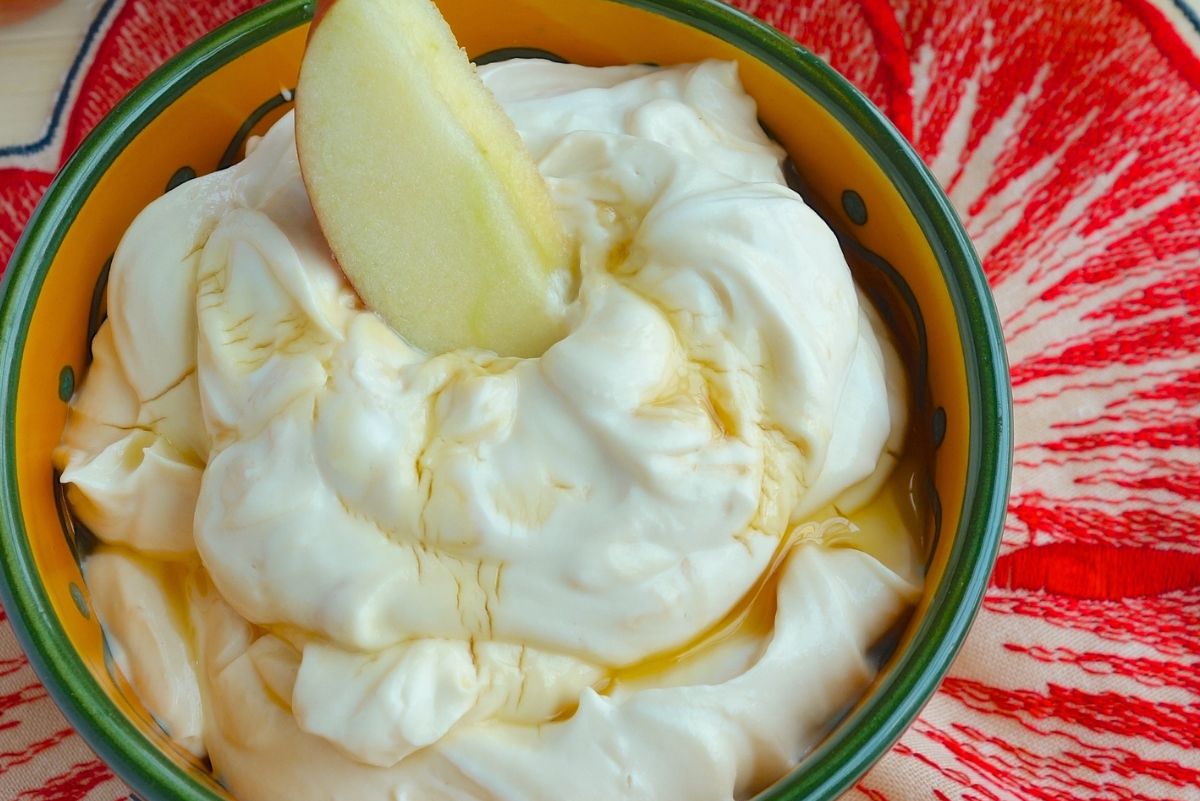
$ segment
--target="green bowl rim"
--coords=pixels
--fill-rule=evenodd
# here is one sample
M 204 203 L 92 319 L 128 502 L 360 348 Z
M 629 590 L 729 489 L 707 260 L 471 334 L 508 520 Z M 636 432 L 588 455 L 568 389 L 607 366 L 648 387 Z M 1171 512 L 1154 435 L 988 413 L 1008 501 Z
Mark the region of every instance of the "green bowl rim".
M 935 691 L 960 647 L 982 601 L 1000 541 L 1007 504 L 1012 455 L 1011 394 L 1005 349 L 998 316 L 980 263 L 954 210 L 923 162 L 885 116 L 840 74 L 789 38 L 747 14 L 712 0 L 606 0 L 650 11 L 713 34 L 773 67 L 832 112 L 880 165 L 912 209 L 940 264 L 957 318 L 968 380 L 969 444 L 964 509 L 944 576 L 906 651 L 898 657 L 875 693 L 856 709 L 791 773 L 759 796 L 757 801 L 830 801 L 849 787 L 895 742 Z M 274 0 L 227 23 L 182 51 L 141 83 L 109 113 L 79 147 L 49 187 L 18 242 L 0 288 L 0 407 L 4 415 L 0 474 L 0 599 L 33 667 L 77 731 L 135 792 L 155 801 L 218 801 L 219 796 L 184 772 L 133 725 L 101 689 L 71 646 L 36 572 L 17 496 L 15 412 L 21 357 L 36 299 L 50 263 L 68 228 L 105 169 L 144 126 L 200 79 L 277 35 L 310 20 L 313 0 Z

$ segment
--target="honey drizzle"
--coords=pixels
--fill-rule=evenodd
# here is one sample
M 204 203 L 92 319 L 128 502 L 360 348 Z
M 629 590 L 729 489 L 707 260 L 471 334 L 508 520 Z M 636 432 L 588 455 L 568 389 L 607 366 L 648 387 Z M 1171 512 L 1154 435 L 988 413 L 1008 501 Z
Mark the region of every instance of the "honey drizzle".
M 902 457 L 886 481 L 866 505 L 844 516 L 834 504 L 823 511 L 829 514 L 823 521 L 811 521 L 792 527 L 780 540 L 767 567 L 753 585 L 717 623 L 681 646 L 658 653 L 631 665 L 614 669 L 592 689 L 607 696 L 624 684 L 651 684 L 652 680 L 739 637 L 765 642 L 774 630 L 782 568 L 794 548 L 802 543 L 810 542 L 832 548 L 853 548 L 870 554 L 901 575 L 910 573 L 923 551 L 928 502 L 919 491 L 923 460 L 918 448 L 906 448 Z M 569 719 L 578 706 L 573 704 L 555 714 L 551 722 Z M 873 521 L 873 525 L 858 526 L 855 521 Z M 879 518 L 886 518 L 892 525 L 878 525 Z

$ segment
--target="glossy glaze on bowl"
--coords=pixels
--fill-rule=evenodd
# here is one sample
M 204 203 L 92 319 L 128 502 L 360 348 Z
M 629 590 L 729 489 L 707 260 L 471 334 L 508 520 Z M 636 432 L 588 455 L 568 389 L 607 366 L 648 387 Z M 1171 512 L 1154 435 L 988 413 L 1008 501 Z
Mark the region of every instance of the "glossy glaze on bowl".
M 928 428 L 939 444 L 932 481 L 940 504 L 926 591 L 899 645 L 872 688 L 799 768 L 763 794 L 761 799 L 832 799 L 852 783 L 894 742 L 935 689 L 959 647 L 981 599 L 1003 525 L 1011 454 L 1010 400 L 1002 337 L 983 273 L 956 216 L 926 169 L 881 114 L 824 63 L 779 34 L 718 3 L 705 0 L 516 0 L 500 5 L 464 0 L 440 0 L 442 11 L 472 56 L 513 47 L 543 49 L 582 64 L 677 63 L 713 57 L 738 60 L 743 83 L 757 100 L 764 125 L 787 148 L 815 203 L 842 234 L 855 259 L 889 279 L 900 325 L 910 327 L 927 346 Z M 95 750 L 148 801 L 210 801 L 228 797 L 196 761 L 165 738 L 110 665 L 79 572 L 70 521 L 62 515 L 49 455 L 60 435 L 74 384 L 87 365 L 89 336 L 103 309 L 101 272 L 125 229 L 140 209 L 174 182 L 230 162 L 248 132 L 261 130 L 284 110 L 298 70 L 310 9 L 304 0 L 282 0 L 253 11 L 206 37 L 150 77 L 98 126 L 52 185 L 13 255 L 0 304 L 0 392 L 5 424 L 0 455 L 0 587 L 11 620 L 50 692 Z

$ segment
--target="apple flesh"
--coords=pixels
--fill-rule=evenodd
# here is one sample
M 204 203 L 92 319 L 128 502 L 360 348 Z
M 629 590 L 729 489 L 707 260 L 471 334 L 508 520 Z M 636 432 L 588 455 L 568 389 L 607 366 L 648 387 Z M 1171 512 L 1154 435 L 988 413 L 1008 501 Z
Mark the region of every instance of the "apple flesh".
M 433 353 L 474 346 L 510 356 L 538 356 L 563 334 L 562 295 L 569 282 L 566 245 L 548 189 L 511 122 L 480 79 L 435 6 L 428 0 L 339 0 L 319 5 L 302 65 L 296 96 L 296 134 L 300 167 L 316 216 L 337 262 L 365 302 L 411 343 Z

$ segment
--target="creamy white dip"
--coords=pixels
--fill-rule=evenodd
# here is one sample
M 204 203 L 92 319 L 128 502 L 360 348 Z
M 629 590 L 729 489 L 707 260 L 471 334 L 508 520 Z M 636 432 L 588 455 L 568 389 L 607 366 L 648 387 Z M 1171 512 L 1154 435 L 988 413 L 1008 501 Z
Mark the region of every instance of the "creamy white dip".
M 188 182 L 149 206 L 128 230 L 112 262 L 106 322 L 57 456 L 76 513 L 105 543 L 86 565 L 90 594 L 124 668 L 149 709 L 181 744 L 211 757 L 216 774 L 241 801 L 354 799 L 661 800 L 743 798 L 786 772 L 873 675 L 864 653 L 914 599 L 916 585 L 854 547 L 830 547 L 813 524 L 851 508 L 885 478 L 904 436 L 904 389 L 895 354 L 857 292 L 833 233 L 782 181 L 780 149 L 765 136 L 731 63 L 599 69 L 517 60 L 480 70 L 539 163 L 579 257 L 568 335 L 538 359 L 518 360 L 470 350 L 432 356 L 413 348 L 361 305 L 332 260 L 311 210 L 297 164 L 292 117 L 281 119 L 237 167 Z M 663 658 L 700 640 L 776 569 L 774 625 L 741 628 L 682 659 Z

